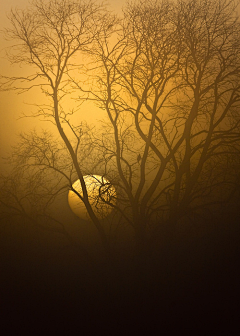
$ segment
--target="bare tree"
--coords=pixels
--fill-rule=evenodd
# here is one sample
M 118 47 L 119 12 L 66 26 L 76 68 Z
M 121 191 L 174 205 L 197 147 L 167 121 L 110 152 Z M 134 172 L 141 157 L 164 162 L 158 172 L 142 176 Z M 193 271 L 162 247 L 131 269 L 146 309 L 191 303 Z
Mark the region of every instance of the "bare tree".
M 81 126 L 70 124 L 70 117 L 77 109 L 71 110 L 64 108 L 64 99 L 73 92 L 69 75 L 83 64 L 81 59 L 86 51 L 90 48 L 95 37 L 100 34 L 106 25 L 108 26 L 115 18 L 111 18 L 106 11 L 103 5 L 90 1 L 81 1 L 67 0 L 46 2 L 42 0 L 37 0 L 32 2 L 27 10 L 12 10 L 9 16 L 11 27 L 5 31 L 7 37 L 11 40 L 17 43 L 12 47 L 8 57 L 12 63 L 20 63 L 32 67 L 32 75 L 21 77 L 4 77 L 4 89 L 12 88 L 21 92 L 25 92 L 35 87 L 39 87 L 42 91 L 49 99 L 49 105 L 40 105 L 35 116 L 43 116 L 44 118 L 53 122 L 71 158 L 72 164 L 77 176 L 81 182 L 83 195 L 78 195 L 84 203 L 91 218 L 99 233 L 106 250 L 109 249 L 106 235 L 102 226 L 94 212 L 88 198 L 86 186 L 83 177 L 82 167 L 79 163 L 78 151 L 81 135 Z M 70 183 L 69 187 L 72 188 Z
M 67 229 L 67 225 L 56 213 L 54 206 L 54 202 L 62 195 L 68 192 L 73 169 L 73 165 L 70 159 L 65 147 L 60 144 L 49 132 L 44 131 L 41 135 L 34 132 L 27 134 L 21 134 L 19 141 L 13 150 L 10 157 L 7 158 L 8 170 L 8 174 L 0 174 L 0 186 L 1 190 L 0 201 L 0 219 L 3 226 L 7 225 L 11 227 L 11 224 L 21 226 L 20 224 L 36 228 L 41 232 L 47 232 L 51 234 L 56 234 L 64 239 L 66 247 L 73 249 L 81 256 L 85 258 L 92 264 L 93 260 L 88 253 L 75 238 L 71 235 Z
M 110 169 L 114 167 L 124 196 L 119 202 L 128 221 L 134 227 L 139 248 L 143 250 L 149 233 L 156 234 L 156 230 L 166 227 L 171 241 L 177 223 L 183 218 L 201 216 L 207 211 L 211 211 L 225 203 L 236 189 L 236 176 L 233 172 L 232 160 L 239 155 L 240 60 L 239 55 L 239 21 L 236 15 L 236 3 L 232 1 L 190 1 L 173 2 L 163 1 L 138 2 L 126 5 L 123 22 L 115 29 L 115 38 L 107 36 L 96 39 L 92 53 L 94 68 L 92 90 L 85 89 L 75 81 L 82 94 L 87 94 L 105 110 L 109 120 L 109 129 L 99 144 L 103 149 Z
M 101 222 L 92 209 L 84 180 L 84 165 L 79 158 L 82 148 L 87 155 L 93 147 L 98 153 L 90 164 L 110 177 L 117 190 L 118 198 L 117 204 L 109 202 L 118 214 L 118 223 L 128 223 L 135 232 L 138 251 L 143 254 L 158 230 L 165 229 L 171 242 L 176 224 L 181 220 L 203 215 L 204 211 L 213 211 L 216 206 L 221 206 L 236 190 L 236 164 L 231 164 L 239 154 L 240 61 L 239 20 L 235 15 L 236 5 L 233 0 L 203 0 L 155 1 L 130 3 L 126 5 L 121 20 L 110 15 L 103 6 L 91 2 L 59 1 L 46 2 L 38 0 L 33 2 L 32 7 L 24 11 L 12 11 L 10 18 L 13 27 L 6 31 L 8 37 L 18 43 L 10 59 L 15 63 L 23 63 L 33 66 L 33 75 L 21 78 L 5 78 L 5 89 L 12 88 L 23 92 L 35 86 L 40 87 L 51 103 L 40 107 L 36 115 L 43 116 L 54 123 L 62 140 L 67 160 L 65 167 L 58 150 L 53 146 L 49 153 L 54 159 L 54 165 L 49 161 L 46 142 L 41 148 L 41 156 L 34 144 L 32 150 L 37 159 L 36 166 L 41 167 L 45 164 L 63 176 L 70 189 L 73 175 L 80 179 L 83 195 L 79 195 L 99 233 L 106 250 L 110 253 L 109 240 Z M 92 100 L 105 111 L 108 121 L 94 138 L 93 134 L 86 142 L 82 142 L 83 126 L 70 123 L 72 111 L 68 111 L 63 101 L 69 93 L 75 94 L 76 103 Z M 77 77 L 75 69 L 80 69 L 83 80 Z M 83 55 L 88 55 L 88 65 L 82 61 Z M 20 79 L 26 87 L 17 84 Z

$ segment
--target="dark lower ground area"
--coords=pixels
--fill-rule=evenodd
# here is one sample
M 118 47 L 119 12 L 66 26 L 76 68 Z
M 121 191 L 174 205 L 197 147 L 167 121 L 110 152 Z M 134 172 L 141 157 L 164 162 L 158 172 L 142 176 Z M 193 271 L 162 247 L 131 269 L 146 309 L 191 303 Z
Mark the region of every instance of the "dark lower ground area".
M 36 335 L 78 334 L 89 335 L 127 335 L 140 333 L 140 335 L 155 335 L 158 329 L 164 335 L 173 335 L 170 331 L 175 328 L 179 331 L 179 323 L 184 328 L 186 335 L 232 335 L 239 326 L 240 307 L 239 303 L 240 223 L 238 214 L 232 217 L 226 214 L 211 221 L 211 230 L 209 223 L 199 221 L 197 227 L 190 226 L 178 232 L 174 244 L 163 243 L 159 237 L 149 246 L 150 254 L 140 257 L 118 255 L 109 265 L 103 258 L 88 259 L 78 250 L 67 244 L 54 234 L 49 239 L 49 233 L 40 231 L 33 227 L 21 227 L 9 222 L 6 229 L 6 223 L 1 232 L 0 277 L 1 281 L 0 292 L 1 297 L 0 306 L 2 319 L 6 330 L 2 335 L 12 334 L 13 329 L 17 330 L 19 335 L 25 334 Z M 99 254 L 96 249 L 95 257 Z

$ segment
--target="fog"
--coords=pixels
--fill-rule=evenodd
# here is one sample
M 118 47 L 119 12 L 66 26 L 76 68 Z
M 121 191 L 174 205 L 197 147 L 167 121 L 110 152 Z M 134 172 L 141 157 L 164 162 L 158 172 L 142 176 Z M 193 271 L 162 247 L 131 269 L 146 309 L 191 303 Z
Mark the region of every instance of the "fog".
M 207 317 L 234 315 L 234 304 L 239 282 L 237 275 L 239 267 L 240 141 L 240 46 L 239 21 L 234 1 L 209 0 L 149 1 L 126 2 L 123 21 L 107 12 L 105 8 L 88 2 L 84 8 L 72 0 L 37 0 L 30 12 L 13 12 L 11 27 L 5 16 L 13 7 L 24 9 L 28 1 L 4 1 L 0 15 L 1 29 L 7 28 L 5 35 L 1 34 L 0 67 L 1 82 L 0 127 L 0 235 L 1 288 L 4 310 L 24 327 L 26 316 L 32 316 L 33 327 L 27 326 L 34 336 L 39 327 L 37 317 L 47 315 L 57 321 L 53 334 L 59 329 L 69 335 L 69 328 L 85 322 L 100 333 L 100 327 L 113 326 L 111 334 L 116 335 L 115 321 L 127 316 L 140 327 L 148 314 L 157 321 L 147 323 L 146 335 L 150 335 L 149 326 L 180 320 L 187 316 L 195 326 L 194 334 L 204 311 Z M 69 189 L 86 211 L 85 220 L 67 204 Z M 91 187 L 86 182 L 85 175 L 101 176 L 97 191 L 91 194 Z M 109 7 L 118 15 L 125 1 L 109 1 Z M 97 209 L 102 206 L 108 209 L 108 216 L 98 216 Z M 16 37 L 19 44 L 13 45 L 12 37 Z M 79 188 L 74 187 L 75 180 L 79 180 Z M 7 59 L 8 50 L 13 63 Z M 208 334 L 217 334 L 208 330 Z

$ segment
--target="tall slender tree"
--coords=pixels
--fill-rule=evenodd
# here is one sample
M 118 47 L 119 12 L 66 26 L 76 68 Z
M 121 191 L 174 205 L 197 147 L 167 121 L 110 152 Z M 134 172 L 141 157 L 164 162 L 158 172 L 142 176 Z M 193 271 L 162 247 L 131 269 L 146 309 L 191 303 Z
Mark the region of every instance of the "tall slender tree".
M 104 6 L 91 2 L 78 2 L 67 0 L 46 2 L 39 0 L 33 2 L 29 9 L 12 11 L 10 17 L 12 28 L 6 30 L 7 36 L 17 42 L 9 59 L 15 63 L 22 63 L 32 66 L 32 75 L 19 78 L 5 78 L 5 88 L 16 88 L 24 93 L 37 85 L 50 100 L 49 106 L 42 106 L 36 113 L 54 122 L 67 153 L 72 169 L 81 182 L 83 195 L 79 195 L 99 233 L 106 250 L 111 254 L 107 235 L 102 223 L 96 215 L 90 203 L 84 178 L 83 167 L 78 155 L 82 149 L 82 127 L 70 122 L 70 114 L 63 102 L 68 94 L 77 93 L 76 103 L 92 100 L 104 110 L 108 120 L 95 136 L 91 135 L 92 146 L 98 153 L 95 167 L 104 172 L 115 184 L 118 196 L 117 204 L 109 202 L 118 214 L 118 220 L 131 226 L 135 233 L 137 247 L 140 254 L 145 254 L 157 232 L 165 228 L 169 241 L 173 241 L 175 227 L 179 221 L 203 215 L 204 211 L 212 211 L 227 201 L 236 190 L 237 162 L 239 155 L 240 94 L 239 19 L 235 14 L 237 6 L 234 0 L 194 0 L 134 2 L 126 4 L 122 20 L 110 15 Z M 77 78 L 79 68 L 86 82 Z M 71 173 L 65 176 L 71 189 Z M 89 62 L 81 63 L 83 55 L 87 55 Z M 36 165 L 40 164 L 41 156 L 36 155 Z M 47 160 L 47 152 L 42 150 L 43 158 Z M 20 80 L 25 86 L 16 84 Z

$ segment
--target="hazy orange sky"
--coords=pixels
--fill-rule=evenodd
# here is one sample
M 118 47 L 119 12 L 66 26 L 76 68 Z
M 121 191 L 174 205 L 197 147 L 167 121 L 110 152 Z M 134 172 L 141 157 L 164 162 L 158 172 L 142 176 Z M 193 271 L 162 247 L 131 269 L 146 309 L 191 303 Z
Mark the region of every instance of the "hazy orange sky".
M 52 124 L 44 122 L 40 123 L 37 118 L 30 118 L 18 119 L 25 112 L 29 113 L 33 108 L 28 104 L 40 103 L 43 98 L 40 92 L 36 90 L 26 94 L 19 95 L 15 92 L 0 92 L 0 166 L 1 168 L 2 158 L 10 151 L 11 147 L 16 141 L 18 133 L 34 128 L 35 126 L 43 128 L 50 128 Z M 27 0 L 0 0 L 0 75 L 15 75 L 18 70 L 19 73 L 19 65 L 12 67 L 5 58 L 5 52 L 4 48 L 10 44 L 5 41 L 1 30 L 8 25 L 7 13 L 13 8 L 17 7 L 18 8 L 24 9 L 30 1 Z M 85 106 L 81 113 L 81 119 L 90 122 L 97 122 L 97 119 L 102 119 L 101 113 L 98 109 L 98 115 L 96 112 L 96 107 L 90 107 L 92 114 Z M 110 7 L 115 11 L 119 13 L 127 0 L 109 0 L 108 2 Z M 20 71 L 24 71 L 23 67 Z
M 31 129 L 35 127 L 47 128 L 52 127 L 50 123 L 43 122 L 40 124 L 38 118 L 28 118 L 18 119 L 25 112 L 31 112 L 31 107 L 27 104 L 32 103 L 39 103 L 36 98 L 41 98 L 40 91 L 37 97 L 33 91 L 29 93 L 21 95 L 11 91 L 12 92 L 0 92 L 0 163 L 0 167 L 2 162 L 2 157 L 7 155 L 17 139 L 17 134 L 23 131 Z M 15 74 L 14 67 L 10 66 L 5 57 L 5 49 L 10 43 L 5 41 L 1 30 L 8 25 L 7 13 L 13 8 L 25 8 L 29 2 L 28 0 L 0 0 L 0 74 L 3 75 Z M 109 0 L 108 2 L 113 11 L 120 12 L 126 0 Z M 82 117 L 87 119 L 91 115 L 89 122 L 94 122 L 94 114 L 89 114 L 89 110 L 82 114 Z M 15 69 L 19 71 L 19 65 L 17 65 Z

